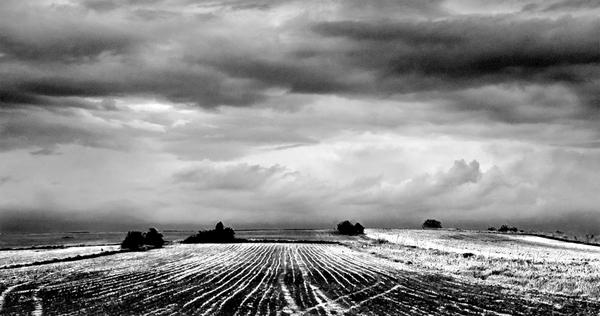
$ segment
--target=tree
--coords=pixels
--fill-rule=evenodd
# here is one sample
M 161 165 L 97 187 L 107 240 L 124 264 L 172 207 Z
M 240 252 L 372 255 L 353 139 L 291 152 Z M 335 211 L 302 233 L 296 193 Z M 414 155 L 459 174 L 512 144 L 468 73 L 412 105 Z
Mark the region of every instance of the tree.
M 437 229 L 442 228 L 441 222 L 434 219 L 428 219 L 422 224 L 422 228 L 425 229 Z
M 163 238 L 163 235 L 155 228 L 149 228 L 149 230 L 145 235 L 145 244 L 153 246 L 157 248 L 161 248 L 164 244 L 165 242 Z
M 358 222 L 354 225 L 354 229 L 356 233 L 357 234 L 364 234 L 364 226 L 363 226 L 359 223 Z
M 230 227 L 226 227 L 223 231 L 222 241 L 233 242 L 235 239 L 235 234 L 234 230 Z
M 350 221 L 346 220 L 342 222 L 341 222 L 337 225 L 337 229 L 338 233 L 345 235 L 357 235 L 364 234 L 364 228 L 360 223 L 352 224 Z
M 126 249 L 133 250 L 137 250 L 141 249 L 144 244 L 145 240 L 144 235 L 142 232 L 138 231 L 129 231 L 126 236 L 121 245 L 121 248 Z
M 517 232 L 518 230 L 518 228 L 516 227 L 509 227 L 509 226 L 504 224 L 497 230 L 500 232 Z
M 235 237 L 235 233 L 233 229 L 229 227 L 224 227 L 223 222 L 218 222 L 216 225 L 214 230 L 198 231 L 198 233 L 190 236 L 185 239 L 182 243 L 227 243 L 236 241 Z
M 125 249 L 134 250 L 141 250 L 148 247 L 155 248 L 161 248 L 165 242 L 161 233 L 155 228 L 149 228 L 149 230 L 146 234 L 139 231 L 129 231 L 126 236 L 121 245 L 121 248 Z

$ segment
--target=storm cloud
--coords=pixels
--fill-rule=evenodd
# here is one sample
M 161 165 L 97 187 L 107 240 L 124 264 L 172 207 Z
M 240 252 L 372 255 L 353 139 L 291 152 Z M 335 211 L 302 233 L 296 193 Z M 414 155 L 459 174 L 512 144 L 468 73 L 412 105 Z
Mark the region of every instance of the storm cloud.
M 0 215 L 12 222 L 42 220 L 58 228 L 61 217 L 73 216 L 80 223 L 104 214 L 113 221 L 154 221 L 174 224 L 211 222 L 217 217 L 250 227 L 277 225 L 327 227 L 344 217 L 373 225 L 415 225 L 427 216 L 478 226 L 499 221 L 553 227 L 562 222 L 567 226 L 590 228 L 589 216 L 598 212 L 600 125 L 600 7 L 592 0 L 517 0 L 285 1 L 94 0 L 84 1 L 7 1 L 0 2 L 0 180 Z

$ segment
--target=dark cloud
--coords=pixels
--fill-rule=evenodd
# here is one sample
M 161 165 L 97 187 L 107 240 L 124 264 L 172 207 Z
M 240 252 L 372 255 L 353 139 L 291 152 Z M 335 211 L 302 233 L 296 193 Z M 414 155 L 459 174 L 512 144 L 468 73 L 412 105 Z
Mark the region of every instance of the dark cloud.
M 162 2 L 147 3 L 132 1 L 126 3 L 94 0 L 72 6 L 68 9 L 47 8 L 47 15 L 39 21 L 30 22 L 32 15 L 23 7 L 10 2 L 4 5 L 7 18 L 0 25 L 0 70 L 1 80 L 0 103 L 4 105 L 52 103 L 47 97 L 90 97 L 151 96 L 207 107 L 223 105 L 252 105 L 270 98 L 270 89 L 284 89 L 289 93 L 358 95 L 381 98 L 400 93 L 461 89 L 499 83 L 560 83 L 571 86 L 587 104 L 595 104 L 597 97 L 595 82 L 600 75 L 599 31 L 600 23 L 595 17 L 532 17 L 515 14 L 491 16 L 456 16 L 449 13 L 441 1 L 381 1 L 371 4 L 353 1 L 327 7 L 322 16 L 300 15 L 276 26 L 257 22 L 254 32 L 227 17 L 237 11 L 249 11 L 256 15 L 267 14 L 291 2 L 275 3 L 268 1 L 245 3 L 234 1 L 213 3 L 173 2 L 163 21 L 136 19 L 131 15 L 140 10 L 164 11 L 169 6 Z M 185 10 L 209 10 L 211 18 L 188 15 Z M 88 17 L 86 9 L 98 12 Z M 325 20 L 327 12 L 336 14 Z M 398 15 L 390 14 L 393 7 Z
M 600 62 L 599 39 L 594 34 L 600 33 L 600 21 L 594 18 L 526 19 L 511 16 L 489 17 L 474 16 L 445 19 L 438 21 L 388 22 L 371 23 L 347 21 L 319 23 L 313 29 L 324 36 L 344 38 L 354 43 L 346 53 L 348 65 L 378 71 L 384 80 L 391 77 L 418 79 L 414 84 L 405 79 L 399 89 L 409 91 L 413 89 L 436 89 L 461 85 L 476 86 L 487 82 L 534 81 L 583 81 L 570 66 L 589 65 L 595 67 Z
M 600 4 L 596 1 L 592 0 L 560 0 L 547 3 L 539 4 L 538 3 L 529 5 L 524 8 L 524 11 L 558 11 L 571 10 L 575 9 L 586 10 L 600 8 Z

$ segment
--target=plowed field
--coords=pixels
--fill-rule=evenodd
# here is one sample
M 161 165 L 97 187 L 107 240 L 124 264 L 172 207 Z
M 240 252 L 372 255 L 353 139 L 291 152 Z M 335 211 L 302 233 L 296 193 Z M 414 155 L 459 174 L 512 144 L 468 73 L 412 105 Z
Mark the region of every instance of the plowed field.
M 356 314 L 361 315 L 495 315 L 500 314 L 523 315 L 578 315 L 596 314 L 600 309 L 600 302 L 534 292 L 516 292 L 507 288 L 479 284 L 437 275 L 405 270 L 400 264 L 340 245 L 319 244 L 265 243 L 234 244 L 177 245 L 153 251 L 134 253 L 122 253 L 110 256 L 74 261 L 0 270 L 0 313 L 4 315 L 32 314 L 37 315 L 87 315 L 92 314 L 139 315 L 332 315 Z

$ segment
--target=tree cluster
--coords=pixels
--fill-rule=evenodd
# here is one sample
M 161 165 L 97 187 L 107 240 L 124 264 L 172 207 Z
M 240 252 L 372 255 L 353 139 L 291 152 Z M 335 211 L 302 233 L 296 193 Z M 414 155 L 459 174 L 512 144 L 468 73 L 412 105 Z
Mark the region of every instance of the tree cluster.
M 185 239 L 182 243 L 227 243 L 235 241 L 235 233 L 233 229 L 229 227 L 224 227 L 223 223 L 219 221 L 216 225 L 214 230 L 197 231 L 198 233 L 190 236 Z
M 364 234 L 364 228 L 360 223 L 352 224 L 350 221 L 346 220 L 342 222 L 341 222 L 337 225 L 337 229 L 338 233 L 345 235 L 360 235 Z
M 163 236 L 157 229 L 153 228 L 149 228 L 148 232 L 144 233 L 137 231 L 129 231 L 124 239 L 121 244 L 121 249 L 138 250 L 153 248 L 161 248 L 165 243 Z
M 422 224 L 422 228 L 425 229 L 437 229 L 442 228 L 441 222 L 434 219 L 428 219 Z
M 500 232 L 518 232 L 518 228 L 513 226 L 514 227 L 510 227 L 507 225 L 503 225 L 497 230 Z

